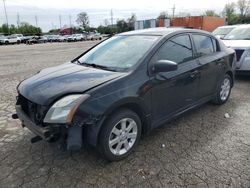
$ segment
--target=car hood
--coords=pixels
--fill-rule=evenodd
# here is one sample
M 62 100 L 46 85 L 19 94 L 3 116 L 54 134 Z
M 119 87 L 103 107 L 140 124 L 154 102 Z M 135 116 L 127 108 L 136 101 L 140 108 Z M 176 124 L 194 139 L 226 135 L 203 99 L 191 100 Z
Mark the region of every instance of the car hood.
M 29 100 L 35 103 L 42 105 L 49 105 L 57 99 L 65 95 L 73 93 L 83 93 L 93 88 L 112 80 L 121 76 L 126 73 L 114 72 L 78 65 L 73 63 L 67 63 L 62 65 L 50 68 L 45 69 L 41 71 L 37 74 L 21 82 L 18 87 L 18 92 L 23 96 Z
M 235 48 L 242 48 L 246 49 L 250 48 L 250 40 L 223 40 L 224 44 L 228 47 Z

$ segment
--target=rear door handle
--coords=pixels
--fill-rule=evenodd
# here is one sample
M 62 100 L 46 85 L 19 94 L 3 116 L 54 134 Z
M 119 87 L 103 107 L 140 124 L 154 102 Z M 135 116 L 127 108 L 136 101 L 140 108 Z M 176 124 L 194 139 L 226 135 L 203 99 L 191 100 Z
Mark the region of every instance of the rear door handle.
M 193 78 L 198 74 L 199 74 L 199 71 L 197 70 L 195 70 L 190 73 L 190 77 Z

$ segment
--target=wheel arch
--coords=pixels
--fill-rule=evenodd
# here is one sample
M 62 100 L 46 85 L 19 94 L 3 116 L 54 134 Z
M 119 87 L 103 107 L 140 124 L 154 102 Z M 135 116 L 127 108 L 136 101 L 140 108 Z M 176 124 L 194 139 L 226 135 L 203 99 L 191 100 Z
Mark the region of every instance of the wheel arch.
M 227 71 L 225 74 L 229 75 L 231 78 L 232 83 L 231 83 L 233 88 L 234 84 L 234 75 L 232 71 Z
M 113 113 L 123 108 L 128 109 L 136 113 L 139 117 L 141 121 L 142 125 L 142 133 L 145 134 L 149 132 L 150 128 L 150 116 L 148 115 L 148 111 L 144 104 L 140 103 L 137 98 L 137 101 L 134 100 L 136 99 L 127 99 L 118 102 L 114 104 L 109 108 L 105 111 L 103 118 L 99 121 L 99 125 L 98 125 L 93 128 L 92 127 L 92 126 L 89 127 L 87 135 L 88 139 L 88 143 L 94 146 L 95 146 L 98 144 L 101 131 L 102 131 L 103 126 L 105 123 Z

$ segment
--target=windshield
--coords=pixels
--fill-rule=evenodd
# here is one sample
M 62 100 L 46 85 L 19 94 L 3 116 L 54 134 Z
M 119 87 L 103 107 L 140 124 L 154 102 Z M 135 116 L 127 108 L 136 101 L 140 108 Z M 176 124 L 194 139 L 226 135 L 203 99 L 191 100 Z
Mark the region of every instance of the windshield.
M 218 28 L 213 31 L 213 34 L 218 35 L 226 35 L 227 34 L 235 28 L 233 27 L 229 27 L 231 28 Z
M 93 64 L 97 67 L 104 67 L 116 70 L 126 70 L 136 65 L 146 52 L 149 50 L 159 37 L 160 36 L 115 36 L 109 39 L 108 39 L 97 46 L 88 52 L 78 59 L 78 63 L 81 64 L 89 65 Z
M 227 35 L 226 35 L 224 39 L 229 40 L 250 40 L 250 28 L 237 28 L 233 30 Z

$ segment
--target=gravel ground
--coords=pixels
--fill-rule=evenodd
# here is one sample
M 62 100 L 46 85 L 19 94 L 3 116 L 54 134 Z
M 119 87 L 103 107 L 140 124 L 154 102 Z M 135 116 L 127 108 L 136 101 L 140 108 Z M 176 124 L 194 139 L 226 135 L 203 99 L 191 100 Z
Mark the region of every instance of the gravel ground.
M 34 74 L 41 69 L 63 63 L 70 60 L 97 42 L 80 42 L 78 43 L 60 43 L 32 45 L 20 45 L 0 46 L 0 162 L 0 187 L 6 188 L 11 187 L 75 187 L 192 187 L 250 187 L 250 77 L 238 78 L 228 103 L 222 106 L 215 106 L 211 104 L 207 104 L 186 114 L 162 127 L 158 128 L 149 135 L 143 138 L 134 153 L 121 162 L 109 163 L 101 158 L 93 149 L 83 150 L 73 153 L 59 151 L 56 146 L 42 141 L 34 144 L 30 144 L 30 139 L 34 136 L 29 130 L 21 128 L 19 120 L 12 120 L 11 115 L 14 111 L 16 91 L 16 85 L 22 80 Z M 229 114 L 231 118 L 225 118 L 225 112 Z

